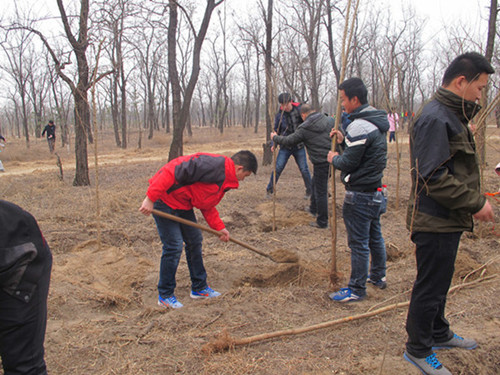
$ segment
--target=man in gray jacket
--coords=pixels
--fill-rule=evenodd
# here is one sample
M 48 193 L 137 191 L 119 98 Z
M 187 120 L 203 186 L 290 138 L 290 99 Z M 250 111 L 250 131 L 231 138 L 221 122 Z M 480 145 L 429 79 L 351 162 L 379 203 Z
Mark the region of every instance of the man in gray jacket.
M 330 133 L 334 125 L 334 119 L 314 110 L 307 104 L 302 104 L 300 112 L 304 122 L 297 128 L 295 132 L 287 136 L 280 136 L 275 132 L 271 132 L 271 138 L 273 142 L 287 147 L 291 147 L 302 142 L 304 143 L 306 150 L 313 165 L 312 191 L 309 212 L 317 217 L 316 221 L 311 223 L 311 226 L 318 228 L 328 228 L 328 196 L 327 189 L 328 185 L 329 165 L 327 158 L 328 153 L 331 147 Z
M 386 166 L 387 154 L 386 134 L 389 128 L 386 112 L 367 105 L 367 89 L 360 78 L 350 78 L 342 83 L 339 87 L 342 104 L 350 122 L 346 124 L 345 136 L 339 131 L 333 131 L 332 135 L 337 133 L 337 141 L 344 149 L 343 155 L 330 151 L 328 155 L 328 161 L 332 163 L 335 168 L 341 170 L 341 177 L 346 189 L 343 211 L 343 216 L 348 238 L 348 244 L 351 250 L 351 274 L 348 286 L 329 296 L 333 300 L 339 302 L 359 301 L 366 296 L 366 281 L 381 289 L 386 288 L 386 254 L 385 243 L 381 232 L 380 215 L 385 212 L 387 200 L 382 191 L 382 182 L 383 172 Z M 371 263 L 368 262 L 371 254 Z M 370 276 L 368 274 L 370 264 Z

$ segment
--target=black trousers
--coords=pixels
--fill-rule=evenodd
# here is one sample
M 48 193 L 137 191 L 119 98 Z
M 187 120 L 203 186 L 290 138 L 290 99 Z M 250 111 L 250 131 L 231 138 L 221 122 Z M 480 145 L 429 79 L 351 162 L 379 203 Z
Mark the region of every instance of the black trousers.
M 462 232 L 446 233 L 414 232 L 411 237 L 416 246 L 417 277 L 413 287 L 406 325 L 408 336 L 406 347 L 409 354 L 422 359 L 433 353 L 432 346 L 437 342 L 443 342 L 453 337 L 453 333 L 449 327 L 449 323 L 445 318 L 445 309 L 447 294 L 452 280 L 458 247 Z
M 0 354 L 5 375 L 38 375 L 47 374 L 46 365 L 44 359 L 44 344 L 47 316 L 47 300 L 52 262 L 52 257 L 48 249 L 48 253 L 43 254 L 44 270 L 35 290 L 28 303 L 11 295 L 0 289 Z
M 330 164 L 327 162 L 321 163 L 313 164 L 312 191 L 310 205 L 310 212 L 317 215 L 317 223 L 320 227 L 324 227 L 328 226 L 328 185 Z

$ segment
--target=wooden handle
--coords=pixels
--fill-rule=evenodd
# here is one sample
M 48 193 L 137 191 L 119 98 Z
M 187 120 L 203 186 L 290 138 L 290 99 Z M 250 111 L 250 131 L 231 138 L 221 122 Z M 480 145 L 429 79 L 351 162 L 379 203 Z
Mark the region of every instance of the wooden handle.
M 209 227 L 180 217 L 157 210 L 153 208 L 152 213 L 155 215 L 163 217 L 168 219 L 200 229 L 218 236 L 220 237 L 222 235 L 220 232 Z M 258 254 L 268 258 L 276 262 L 270 255 L 265 253 L 258 249 L 246 243 L 236 239 L 230 236 L 229 240 L 254 252 Z

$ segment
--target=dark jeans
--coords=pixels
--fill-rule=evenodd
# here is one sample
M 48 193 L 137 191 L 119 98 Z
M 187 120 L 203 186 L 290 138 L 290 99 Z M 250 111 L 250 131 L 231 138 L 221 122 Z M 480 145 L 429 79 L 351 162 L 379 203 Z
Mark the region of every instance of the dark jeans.
M 443 342 L 453 337 L 453 333 L 449 327 L 449 323 L 445 318 L 446 297 L 453 277 L 455 261 L 459 243 L 462 232 L 446 233 L 414 232 L 411 237 L 416 246 L 417 276 L 413 288 L 406 324 L 406 329 L 409 337 L 406 346 L 408 353 L 420 359 L 432 354 L 432 347 L 435 342 Z
M 396 141 L 395 131 L 390 131 L 389 134 L 389 143 L 393 142 L 391 141 Z
M 163 244 L 163 250 L 160 265 L 160 273 L 158 287 L 159 294 L 163 298 L 167 298 L 173 295 L 176 285 L 176 281 L 175 276 L 182 252 L 184 243 L 185 245 L 186 258 L 190 274 L 192 291 L 199 291 L 207 287 L 207 275 L 204 267 L 202 255 L 202 234 L 200 229 L 161 217 L 153 215 L 155 220 L 160 238 Z M 157 201 L 154 205 L 155 209 L 186 219 L 197 223 L 196 218 L 193 210 L 174 210 L 161 201 Z
M 53 153 L 55 148 L 55 138 L 47 138 L 47 140 L 49 148 L 50 153 Z
M 380 191 L 374 192 L 362 192 L 346 191 L 343 209 L 343 216 L 348 238 L 348 244 L 351 251 L 351 274 L 348 286 L 353 292 L 359 296 L 366 296 L 366 281 L 370 266 L 370 278 L 376 282 L 385 276 L 386 266 L 386 253 L 385 244 L 381 230 L 380 217 L 386 210 L 387 200 Z M 371 264 L 368 263 L 371 254 Z
M 280 147 L 277 157 L 276 162 L 276 185 L 279 178 L 286 165 L 289 158 L 293 156 L 300 171 L 302 175 L 304 182 L 306 190 L 306 194 L 311 194 L 311 187 L 312 183 L 310 174 L 307 163 L 307 158 L 305 148 L 300 148 L 294 147 L 291 149 Z M 273 173 L 271 173 L 270 180 L 267 187 L 267 191 L 271 193 L 273 192 Z
M 326 227 L 328 224 L 328 181 L 330 164 L 326 161 L 325 163 L 313 164 L 312 192 L 311 196 L 310 211 L 313 214 L 317 214 L 317 224 L 321 227 Z
M 47 301 L 52 263 L 52 257 L 47 246 L 47 252 L 39 253 L 38 257 L 43 256 L 44 268 L 41 276 L 37 281 L 37 286 L 28 302 L 14 297 L 0 289 L 0 354 L 5 375 L 42 375 L 47 374 L 46 365 L 44 359 L 44 341 L 46 329 L 47 313 Z

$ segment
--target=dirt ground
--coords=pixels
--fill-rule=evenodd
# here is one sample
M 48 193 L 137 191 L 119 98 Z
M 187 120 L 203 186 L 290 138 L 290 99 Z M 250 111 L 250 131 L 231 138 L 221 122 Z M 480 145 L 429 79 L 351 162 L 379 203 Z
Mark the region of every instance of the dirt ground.
M 332 241 L 331 231 L 312 228 L 308 225 L 312 218 L 305 212 L 304 187 L 297 167 L 291 159 L 279 182 L 274 210 L 272 200 L 266 199 L 265 189 L 272 167 L 259 165 L 258 175 L 248 177 L 237 190 L 228 192 L 218 208 L 232 236 L 267 253 L 278 251 L 294 252 L 299 258 L 299 263 L 279 264 L 234 243 L 223 243 L 209 233 L 204 233 L 204 259 L 211 286 L 222 293 L 221 297 L 206 301 L 189 299 L 190 281 L 184 256 L 178 269 L 176 295 L 185 307 L 179 310 L 165 310 L 157 306 L 157 285 L 161 244 L 152 218 L 137 212 L 151 177 L 167 160 L 171 136 L 158 134 L 153 140 L 143 140 L 143 149 L 136 149 L 137 135 L 132 133 L 128 151 L 115 149 L 112 134 L 98 135 L 98 191 L 94 163 L 93 146 L 89 144 L 89 161 L 92 183 L 91 187 L 73 187 L 74 157 L 72 150 L 58 149 L 65 175 L 61 182 L 55 156 L 49 155 L 45 140 L 33 140 L 28 151 L 23 140 L 10 141 L 0 155 L 6 170 L 0 177 L 0 197 L 22 206 L 35 216 L 53 252 L 54 260 L 49 298 L 49 317 L 45 344 L 47 365 L 51 374 L 362 374 L 419 374 L 417 370 L 403 359 L 406 307 L 397 308 L 371 317 L 343 323 L 326 328 L 239 345 L 218 352 L 212 344 L 222 333 L 235 340 L 277 331 L 301 328 L 355 315 L 407 300 L 415 277 L 414 251 L 405 226 L 406 205 L 409 187 L 408 149 L 403 132 L 400 136 L 401 172 L 398 205 L 396 201 L 397 169 L 395 143 L 389 145 L 389 159 L 385 180 L 389 188 L 390 200 L 388 211 L 382 218 L 383 231 L 389 253 L 387 290 L 380 290 L 368 285 L 368 297 L 360 303 L 336 304 L 327 298 L 333 290 L 329 282 Z M 439 353 L 440 360 L 455 374 L 493 375 L 500 373 L 500 277 L 499 204 L 493 200 L 498 224 L 478 226 L 474 234 L 464 234 L 459 252 L 453 285 L 473 281 L 477 283 L 456 290 L 448 297 L 447 316 L 454 330 L 461 335 L 475 338 L 480 346 L 474 351 L 447 350 Z M 201 151 L 231 154 L 240 149 L 251 149 L 262 160 L 263 131 L 255 135 L 252 129 L 228 129 L 222 136 L 215 129 L 194 129 L 194 136 L 186 139 L 184 154 Z M 344 189 L 338 181 L 336 203 L 338 219 L 337 262 L 345 287 L 350 271 L 350 258 L 341 211 Z M 492 170 L 500 160 L 498 128 L 488 128 L 488 168 L 484 171 L 485 191 L 498 191 L 500 180 Z M 198 211 L 199 223 L 205 223 Z M 276 228 L 273 232 L 273 211 Z

